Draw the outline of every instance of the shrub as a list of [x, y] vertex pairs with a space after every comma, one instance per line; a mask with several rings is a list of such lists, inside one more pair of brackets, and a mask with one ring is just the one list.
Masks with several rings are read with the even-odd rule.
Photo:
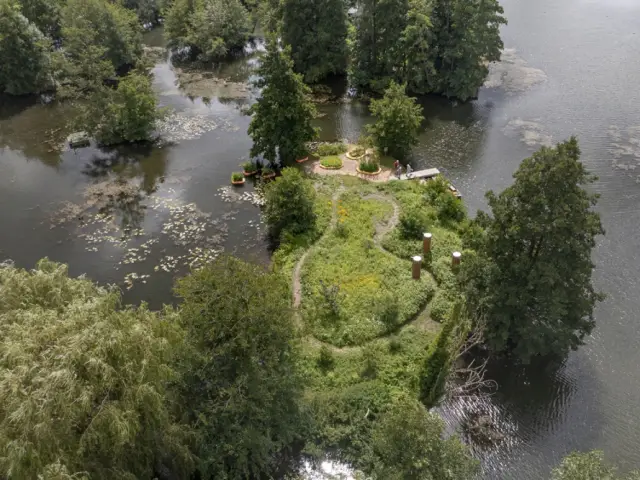
[[319, 144], [316, 150], [315, 154], [321, 157], [335, 155], [339, 155], [345, 153], [347, 150], [347, 146], [343, 143], [338, 142], [334, 143], [323, 143]]
[[360, 157], [364, 155], [366, 151], [364, 147], [358, 146], [355, 147], [349, 151], [350, 156], [355, 157]]
[[243, 163], [242, 162], [241, 166], [243, 169], [243, 171], [249, 173], [257, 171], [257, 163], [254, 161], [248, 161]]
[[449, 183], [442, 175], [439, 175], [426, 182], [424, 189], [424, 196], [426, 201], [432, 204], [435, 204], [438, 198], [443, 195], [448, 193]]
[[272, 168], [268, 166], [266, 166], [262, 168], [262, 175], [265, 176], [275, 173], [275, 170]]
[[342, 166], [342, 160], [337, 156], [326, 156], [321, 159], [320, 162], [323, 167], [331, 169], [340, 169]]
[[[286, 229], [293, 234], [300, 234], [311, 230], [315, 227], [316, 219], [314, 208], [315, 191], [310, 183], [304, 180], [300, 172], [293, 168], [285, 168], [282, 172], [282, 176], [266, 186], [265, 191], [265, 213], [266, 221], [272, 236], [279, 238], [282, 231]], [[263, 175], [269, 170], [268, 167], [263, 169]]]
[[366, 158], [359, 161], [359, 169], [363, 172], [370, 173], [374, 173], [378, 172], [380, 168], [379, 163], [377, 159], [373, 157], [369, 158]]
[[402, 214], [400, 218], [398, 227], [403, 238], [408, 239], [422, 239], [423, 233], [430, 231], [433, 221], [429, 209], [422, 207], [415, 207]]
[[317, 360], [317, 364], [318, 368], [324, 372], [326, 372], [333, 369], [335, 365], [335, 361], [333, 353], [326, 345], [323, 345], [320, 350], [318, 359]]
[[455, 282], [455, 276], [452, 269], [451, 260], [448, 256], [442, 256], [435, 261], [432, 265], [432, 273], [440, 286], [452, 286]]
[[390, 337], [388, 345], [389, 351], [390, 353], [394, 354], [399, 353], [402, 351], [403, 347], [401, 339], [396, 335], [394, 335]]
[[442, 223], [459, 222], [463, 220], [466, 216], [466, 211], [463, 203], [452, 194], [448, 192], [439, 196], [436, 200], [435, 204], [438, 214], [438, 218]]
[[435, 321], [443, 323], [449, 320], [453, 311], [455, 301], [452, 294], [443, 289], [439, 289], [436, 293], [430, 305], [430, 317]]
[[242, 172], [233, 172], [231, 176], [232, 183], [233, 182], [238, 182], [243, 180], [244, 178], [244, 176]]

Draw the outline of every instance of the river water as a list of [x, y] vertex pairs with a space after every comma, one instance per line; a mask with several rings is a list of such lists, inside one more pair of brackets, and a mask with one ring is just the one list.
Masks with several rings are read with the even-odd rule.
[[[597, 328], [583, 349], [572, 354], [560, 368], [537, 367], [526, 370], [495, 364], [489, 373], [501, 383], [498, 393], [482, 406], [507, 434], [505, 441], [493, 448], [474, 448], [483, 461], [487, 479], [546, 479], [551, 468], [570, 450], [600, 448], [624, 470], [640, 466], [640, 337], [638, 281], [640, 274], [640, 106], [640, 3], [635, 0], [502, 0], [510, 24], [502, 30], [506, 53], [476, 101], [459, 106], [438, 97], [423, 100], [427, 122], [414, 156], [415, 167], [431, 166], [442, 169], [463, 193], [471, 212], [484, 206], [484, 191], [506, 187], [520, 161], [538, 147], [578, 134], [585, 164], [600, 177], [594, 188], [601, 196], [598, 206], [607, 234], [597, 241], [595, 283], [609, 296], [597, 309]], [[0, 259], [12, 258], [18, 266], [31, 267], [43, 255], [69, 264], [72, 275], [85, 274], [102, 283], [116, 283], [124, 289], [126, 302], [148, 301], [153, 308], [171, 301], [172, 280], [187, 270], [189, 263], [207, 260], [223, 250], [261, 262], [269, 260], [258, 210], [251, 202], [252, 184], [234, 190], [228, 187], [230, 175], [247, 156], [251, 143], [246, 133], [249, 120], [242, 112], [249, 98], [188, 98], [175, 87], [175, 76], [167, 62], [157, 64], [154, 82], [161, 104], [175, 109], [164, 135], [169, 141], [161, 148], [138, 147], [106, 151], [95, 148], [58, 152], [51, 146], [65, 134], [66, 108], [32, 99], [0, 99]], [[355, 141], [369, 117], [365, 106], [355, 103], [321, 106], [324, 117], [318, 120], [323, 139], [347, 138]], [[256, 59], [252, 57], [224, 67], [220, 74], [236, 81], [246, 78]], [[453, 428], [464, 415], [462, 401], [443, 406], [441, 412]], [[157, 30], [146, 37], [150, 44], [162, 44]]]

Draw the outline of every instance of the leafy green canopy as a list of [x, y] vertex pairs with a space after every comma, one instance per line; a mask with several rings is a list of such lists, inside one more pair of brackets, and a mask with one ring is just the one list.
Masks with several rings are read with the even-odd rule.
[[185, 431], [171, 420], [167, 383], [178, 379], [171, 365], [181, 342], [176, 315], [168, 310], [160, 314], [151, 313], [145, 306], [121, 309], [119, 294], [114, 290], [101, 288], [83, 278], [69, 279], [66, 266], [43, 260], [30, 272], [11, 267], [0, 268], [0, 475], [5, 478], [69, 478], [72, 473], [92, 478], [115, 479], [151, 478], [157, 471], [168, 469], [183, 478], [190, 473], [192, 462], [185, 443]]
[[62, 11], [62, 29], [63, 45], [65, 56], [72, 62], [81, 62], [90, 47], [102, 49], [104, 58], [112, 64], [114, 70], [118, 71], [124, 67], [136, 65], [141, 58], [142, 50], [142, 39], [140, 26], [136, 14], [117, 3], [106, 2], [102, 0], [67, 0], [66, 4]]
[[631, 472], [625, 476], [618, 476], [615, 468], [605, 464], [603, 452], [599, 451], [591, 451], [586, 453], [574, 452], [564, 458], [560, 466], [553, 470], [552, 476], [552, 480], [640, 480], [640, 471]]
[[82, 117], [85, 128], [90, 134], [95, 135], [99, 142], [106, 145], [128, 142], [144, 141], [149, 140], [155, 126], [155, 121], [160, 114], [157, 108], [157, 100], [149, 77], [138, 73], [132, 72], [121, 80], [116, 90], [106, 87], [100, 87], [90, 98], [84, 110]]
[[282, 29], [283, 42], [291, 46], [291, 54], [296, 71], [302, 74], [307, 82], [313, 83], [323, 79], [332, 74], [342, 74], [346, 71], [347, 51], [346, 39], [347, 35], [347, 18], [343, 0], [285, 0], [282, 8], [284, 19]]
[[273, 163], [279, 158], [282, 163], [286, 164], [305, 154], [306, 150], [305, 144], [315, 138], [317, 132], [310, 124], [316, 113], [315, 107], [308, 98], [309, 89], [303, 82], [301, 76], [293, 72], [293, 63], [290, 57], [290, 47], [280, 48], [276, 37], [270, 36], [267, 42], [267, 50], [257, 73], [259, 77], [255, 85], [262, 89], [260, 97], [250, 109], [252, 118], [248, 131], [254, 142], [251, 151], [252, 156], [263, 155], [266, 160]]
[[296, 168], [284, 168], [281, 176], [266, 186], [265, 193], [265, 218], [271, 234], [274, 238], [279, 238], [284, 230], [294, 235], [306, 232], [315, 227], [316, 217], [314, 210], [314, 203], [315, 193], [310, 183], [303, 180], [301, 173]]
[[487, 198], [493, 214], [492, 218], [480, 213], [477, 220], [486, 230], [478, 259], [469, 258], [463, 269], [467, 278], [467, 297], [476, 317], [486, 319], [485, 337], [489, 347], [498, 352], [511, 351], [524, 362], [536, 355], [563, 355], [579, 346], [594, 327], [593, 308], [603, 296], [595, 291], [591, 279], [594, 266], [591, 258], [596, 236], [604, 233], [598, 213], [592, 211], [598, 198], [584, 188], [596, 180], [579, 160], [580, 152], [576, 138], [571, 139], [552, 148], [543, 147], [531, 157], [524, 160], [514, 176], [515, 183], [498, 195], [488, 191]]
[[19, 0], [18, 3], [20, 5], [22, 14], [31, 22], [35, 24], [42, 33], [51, 38], [58, 38], [60, 33], [60, 11], [65, 0]]
[[412, 146], [417, 143], [418, 132], [423, 119], [421, 106], [417, 104], [415, 99], [405, 95], [405, 85], [400, 85], [392, 82], [386, 90], [383, 99], [371, 101], [370, 109], [376, 120], [374, 124], [368, 126], [368, 130], [379, 150], [399, 159], [404, 159], [409, 153]]
[[186, 418], [197, 431], [199, 443], [200, 471], [204, 478], [227, 480], [243, 478], [261, 478], [273, 472], [279, 466], [288, 448], [298, 439], [303, 423], [298, 405], [304, 384], [297, 371], [298, 355], [295, 333], [289, 302], [289, 288], [284, 279], [257, 266], [246, 263], [232, 257], [224, 257], [178, 282], [176, 292], [183, 299], [181, 317], [192, 350], [184, 372], [183, 395]]
[[0, 0], [0, 93], [6, 93], [14, 95], [20, 95], [39, 92], [52, 87], [50, 49], [50, 42], [34, 24], [21, 14], [19, 5], [11, 0]]
[[462, 443], [456, 437], [444, 438], [444, 422], [437, 416], [427, 411], [421, 404], [410, 398], [402, 398], [393, 404], [390, 410], [383, 417], [373, 432], [372, 444], [373, 448], [372, 458], [374, 478], [382, 480], [410, 480], [414, 479], [435, 480], [470, 480], [478, 471], [479, 463], [471, 457]]
[[176, 0], [168, 11], [165, 30], [170, 43], [179, 47], [189, 47], [193, 48], [201, 60], [214, 60], [219, 59], [234, 51], [242, 49], [247, 41], [252, 29], [249, 13], [239, 0]]

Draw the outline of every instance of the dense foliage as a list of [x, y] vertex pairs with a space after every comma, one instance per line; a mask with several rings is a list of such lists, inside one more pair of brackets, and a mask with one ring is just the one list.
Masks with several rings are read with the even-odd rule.
[[305, 81], [313, 83], [323, 79], [331, 74], [341, 74], [345, 72], [347, 60], [347, 18], [343, 0], [285, 0], [283, 6], [283, 16], [282, 37], [284, 42], [291, 46], [291, 53], [295, 70], [304, 76]]
[[266, 186], [265, 191], [265, 217], [271, 237], [278, 239], [284, 230], [291, 234], [299, 234], [311, 230], [315, 227], [316, 217], [313, 207], [315, 195], [313, 187], [303, 180], [299, 170], [292, 168], [284, 168], [281, 176]]
[[150, 478], [168, 469], [185, 479], [193, 464], [185, 442], [185, 430], [172, 420], [171, 412], [175, 404], [166, 387], [179, 378], [172, 364], [181, 344], [181, 335], [174, 312], [168, 310], [160, 314], [150, 312], [144, 305], [138, 308], [121, 308], [119, 295], [115, 290], [99, 288], [87, 279], [70, 279], [65, 266], [42, 260], [34, 271], [29, 272], [11, 267], [0, 268], [0, 473], [5, 478], [79, 478], [123, 479]]
[[380, 92], [393, 80], [407, 84], [410, 92], [418, 94], [438, 93], [464, 100], [474, 97], [487, 76], [489, 62], [499, 60], [503, 45], [499, 33], [500, 26], [506, 22], [503, 16], [503, 9], [496, 0], [436, 0], [432, 2], [421, 0], [364, 0], [361, 4], [361, 11], [357, 19], [353, 42], [353, 66], [352, 77], [356, 86]]
[[565, 457], [559, 467], [555, 468], [552, 474], [552, 480], [636, 480], [640, 479], [640, 471], [631, 472], [623, 476], [618, 475], [615, 468], [605, 463], [603, 453], [599, 451], [592, 451], [584, 453], [575, 452]]
[[60, 11], [65, 0], [17, 0], [20, 7], [21, 13], [41, 31], [45, 35], [56, 40], [59, 36], [60, 24]]
[[403, 159], [407, 157], [412, 146], [417, 143], [418, 130], [423, 119], [421, 106], [417, 104], [415, 99], [405, 95], [405, 85], [396, 84], [392, 82], [386, 90], [383, 99], [371, 101], [370, 109], [376, 120], [368, 129], [376, 146], [379, 150], [396, 158]]
[[251, 152], [252, 156], [263, 156], [268, 162], [275, 163], [278, 159], [285, 164], [305, 155], [306, 151], [306, 143], [312, 141], [316, 135], [316, 130], [312, 127], [311, 122], [316, 113], [315, 107], [307, 97], [309, 90], [303, 82], [301, 76], [293, 71], [293, 63], [290, 57], [290, 46], [281, 49], [276, 38], [272, 36], [268, 39], [266, 53], [258, 70], [259, 80], [255, 83], [261, 90], [260, 99], [250, 107], [252, 118], [248, 132], [254, 142]]
[[53, 86], [51, 74], [50, 42], [42, 33], [35, 24], [29, 21], [20, 11], [20, 6], [11, 0], [0, 0], [0, 93], [5, 93], [16, 95], [40, 92]]
[[524, 362], [536, 355], [563, 355], [581, 345], [585, 336], [594, 328], [593, 311], [595, 304], [603, 298], [593, 287], [591, 277], [594, 266], [591, 256], [596, 236], [604, 233], [598, 214], [592, 210], [598, 198], [584, 188], [596, 180], [580, 161], [580, 152], [576, 138], [571, 139], [552, 148], [543, 147], [531, 157], [524, 160], [514, 176], [515, 183], [498, 195], [488, 191], [487, 198], [493, 217], [479, 214], [478, 221], [486, 230], [480, 246], [479, 256], [465, 263], [468, 287], [467, 297], [475, 317], [486, 320], [486, 343], [495, 352], [512, 352]]
[[257, 266], [245, 263], [232, 257], [224, 257], [178, 282], [176, 291], [182, 299], [181, 319], [192, 351], [184, 373], [183, 398], [188, 399], [183, 406], [187, 419], [197, 431], [201, 474], [203, 478], [218, 479], [258, 478], [274, 472], [303, 429], [303, 419], [298, 405], [304, 384], [297, 371], [297, 351], [295, 333], [289, 302], [289, 289], [284, 279]]
[[239, 0], [176, 0], [167, 13], [165, 32], [171, 44], [177, 47], [191, 47], [201, 60], [216, 60], [222, 58], [231, 53], [242, 49], [248, 39], [252, 29], [249, 13]]
[[156, 96], [152, 88], [150, 77], [133, 72], [120, 80], [117, 89], [106, 87], [99, 87], [90, 98], [82, 116], [82, 123], [87, 132], [95, 136], [100, 143], [108, 145], [126, 142], [133, 142], [149, 140], [155, 126], [155, 122], [159, 115]]
[[456, 480], [470, 480], [478, 471], [479, 463], [471, 457], [462, 443], [455, 437], [444, 439], [444, 422], [434, 414], [429, 412], [415, 400], [403, 398], [393, 404], [390, 411], [386, 412], [373, 432], [373, 465], [374, 478], [381, 480], [439, 479]]

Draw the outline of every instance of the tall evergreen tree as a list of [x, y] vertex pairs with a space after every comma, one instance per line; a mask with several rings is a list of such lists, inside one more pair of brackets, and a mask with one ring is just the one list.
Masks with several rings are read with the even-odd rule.
[[499, 30], [501, 25], [507, 23], [503, 15], [504, 11], [497, 0], [434, 0], [431, 18], [433, 26], [434, 43], [433, 54], [433, 65], [436, 70], [438, 82], [434, 90], [447, 96], [465, 100], [475, 97], [478, 89], [482, 86], [488, 73], [488, 63], [499, 60], [503, 46]]
[[474, 318], [483, 318], [486, 323], [485, 339], [490, 348], [498, 352], [512, 352], [525, 362], [535, 355], [563, 355], [581, 345], [585, 336], [594, 329], [593, 308], [602, 297], [593, 287], [591, 277], [594, 266], [591, 256], [596, 236], [604, 233], [598, 213], [592, 211], [598, 197], [584, 189], [596, 180], [579, 160], [580, 154], [577, 139], [573, 138], [552, 148], [543, 147], [531, 157], [524, 160], [514, 176], [515, 183], [498, 195], [488, 191], [487, 198], [493, 217], [479, 213], [478, 220], [487, 230], [477, 259], [470, 258], [464, 267], [467, 296]]
[[434, 53], [437, 49], [434, 39], [433, 25], [431, 21], [432, 9], [432, 4], [426, 0], [411, 0], [407, 21], [407, 25], [400, 39], [403, 46], [404, 59], [401, 77], [407, 84], [408, 91], [419, 95], [438, 91], [438, 79], [434, 64]]
[[403, 46], [399, 40], [407, 24], [408, 0], [363, 0], [360, 4], [360, 10], [356, 20], [356, 33], [353, 42], [352, 63], [352, 80], [357, 87], [381, 92], [387, 87], [390, 81], [398, 78], [402, 67], [404, 57]]
[[295, 70], [304, 76], [305, 81], [312, 83], [319, 81], [331, 74], [343, 74], [346, 68], [347, 48], [346, 42], [347, 34], [347, 18], [343, 0], [285, 0], [283, 6], [284, 19], [282, 29], [283, 42], [291, 46]]
[[273, 163], [279, 158], [282, 163], [290, 162], [305, 153], [305, 144], [315, 138], [316, 132], [311, 123], [316, 113], [315, 107], [308, 97], [309, 89], [303, 82], [301, 76], [293, 71], [293, 63], [290, 57], [290, 46], [280, 49], [277, 39], [271, 35], [267, 42], [267, 51], [258, 70], [259, 79], [255, 84], [262, 89], [259, 100], [251, 107], [250, 112], [253, 116], [248, 131], [254, 142], [251, 152], [252, 156], [263, 155], [266, 160]]

